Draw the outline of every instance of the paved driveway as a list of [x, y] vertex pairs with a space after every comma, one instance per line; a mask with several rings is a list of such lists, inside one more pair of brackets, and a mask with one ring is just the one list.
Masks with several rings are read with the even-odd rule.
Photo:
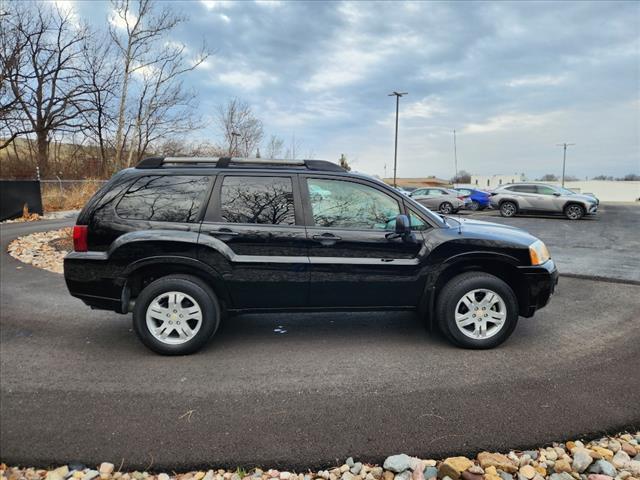
[[91, 310], [68, 295], [61, 276], [22, 265], [5, 253], [8, 240], [47, 224], [2, 226], [0, 345], [0, 458], [9, 463], [45, 465], [81, 461], [91, 465], [106, 460], [128, 468], [179, 469], [208, 465], [237, 466], [284, 466], [300, 469], [331, 465], [350, 455], [365, 461], [381, 461], [388, 454], [404, 452], [425, 457], [536, 445], [558, 439], [640, 426], [638, 358], [640, 351], [640, 287], [561, 277], [558, 293], [549, 306], [531, 320], [521, 320], [512, 338], [500, 348], [483, 352], [458, 350], [427, 330], [412, 314], [245, 315], [229, 319], [205, 351], [191, 357], [165, 358], [150, 353], [134, 337], [129, 316]]

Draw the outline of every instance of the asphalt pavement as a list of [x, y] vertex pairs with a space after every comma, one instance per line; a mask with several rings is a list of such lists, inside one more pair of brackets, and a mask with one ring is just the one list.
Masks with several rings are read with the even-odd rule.
[[[389, 454], [404, 452], [424, 458], [539, 445], [556, 440], [640, 427], [638, 358], [640, 353], [640, 286], [562, 277], [555, 297], [532, 319], [521, 319], [511, 339], [490, 352], [455, 349], [437, 334], [428, 332], [416, 316], [406, 313], [244, 315], [228, 319], [211, 343], [201, 353], [186, 357], [160, 357], [146, 350], [132, 333], [130, 316], [92, 310], [68, 295], [62, 276], [27, 266], [6, 255], [6, 245], [16, 236], [69, 224], [58, 221], [1, 226], [0, 371], [0, 459], [11, 464], [47, 465], [78, 461], [91, 465], [108, 460], [127, 469], [182, 469], [206, 466], [276, 466], [301, 469], [329, 466], [351, 455], [362, 461], [380, 462]], [[599, 254], [607, 256], [611, 248], [602, 247]]]
[[563, 216], [539, 215], [520, 215], [510, 218], [501, 217], [497, 210], [487, 210], [480, 212], [463, 212], [459, 215], [464, 218], [471, 218], [511, 225], [528, 231], [544, 241], [548, 246], [561, 274], [566, 274], [613, 279], [640, 283], [640, 204], [601, 204], [596, 215], [586, 217], [578, 221], [570, 221]]

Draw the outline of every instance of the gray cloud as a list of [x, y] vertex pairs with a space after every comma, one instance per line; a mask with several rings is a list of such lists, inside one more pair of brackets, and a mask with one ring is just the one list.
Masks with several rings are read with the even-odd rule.
[[[177, 33], [176, 39], [196, 48], [204, 38], [215, 53], [208, 65], [195, 72], [188, 80], [200, 94], [200, 107], [205, 116], [228, 98], [236, 95], [251, 103], [262, 117], [267, 131], [287, 138], [295, 134], [316, 157], [335, 159], [342, 153], [355, 160], [358, 169], [382, 175], [384, 164], [392, 162], [394, 102], [386, 94], [398, 88], [410, 92], [401, 102], [399, 170], [403, 176], [434, 174], [447, 177], [453, 173], [451, 129], [458, 130], [460, 167], [479, 173], [524, 171], [532, 176], [558, 171], [561, 154], [554, 144], [566, 140], [578, 144], [570, 154], [569, 173], [582, 176], [601, 173], [622, 174], [640, 170], [639, 108], [640, 6], [635, 2], [438, 2], [390, 3], [344, 2], [190, 2], [173, 3], [189, 20]], [[95, 22], [103, 21], [109, 4], [78, 3], [79, 13]], [[213, 126], [198, 134], [209, 139], [216, 134]]]

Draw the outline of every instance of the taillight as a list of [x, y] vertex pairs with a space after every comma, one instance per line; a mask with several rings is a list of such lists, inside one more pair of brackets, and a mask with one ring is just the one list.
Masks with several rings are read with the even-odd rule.
[[458, 196], [457, 198], [460, 200], [464, 200], [465, 198], [465, 196]]
[[84, 252], [88, 251], [88, 229], [86, 225], [75, 225], [73, 228], [73, 239], [74, 251], [79, 252]]

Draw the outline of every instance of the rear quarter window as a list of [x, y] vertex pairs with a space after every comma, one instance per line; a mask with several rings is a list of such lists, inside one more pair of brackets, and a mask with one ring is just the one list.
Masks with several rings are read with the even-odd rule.
[[189, 223], [197, 221], [211, 180], [206, 176], [194, 176], [182, 175], [178, 176], [154, 175], [141, 177], [129, 188], [116, 207], [116, 212], [121, 218], [152, 221]]

